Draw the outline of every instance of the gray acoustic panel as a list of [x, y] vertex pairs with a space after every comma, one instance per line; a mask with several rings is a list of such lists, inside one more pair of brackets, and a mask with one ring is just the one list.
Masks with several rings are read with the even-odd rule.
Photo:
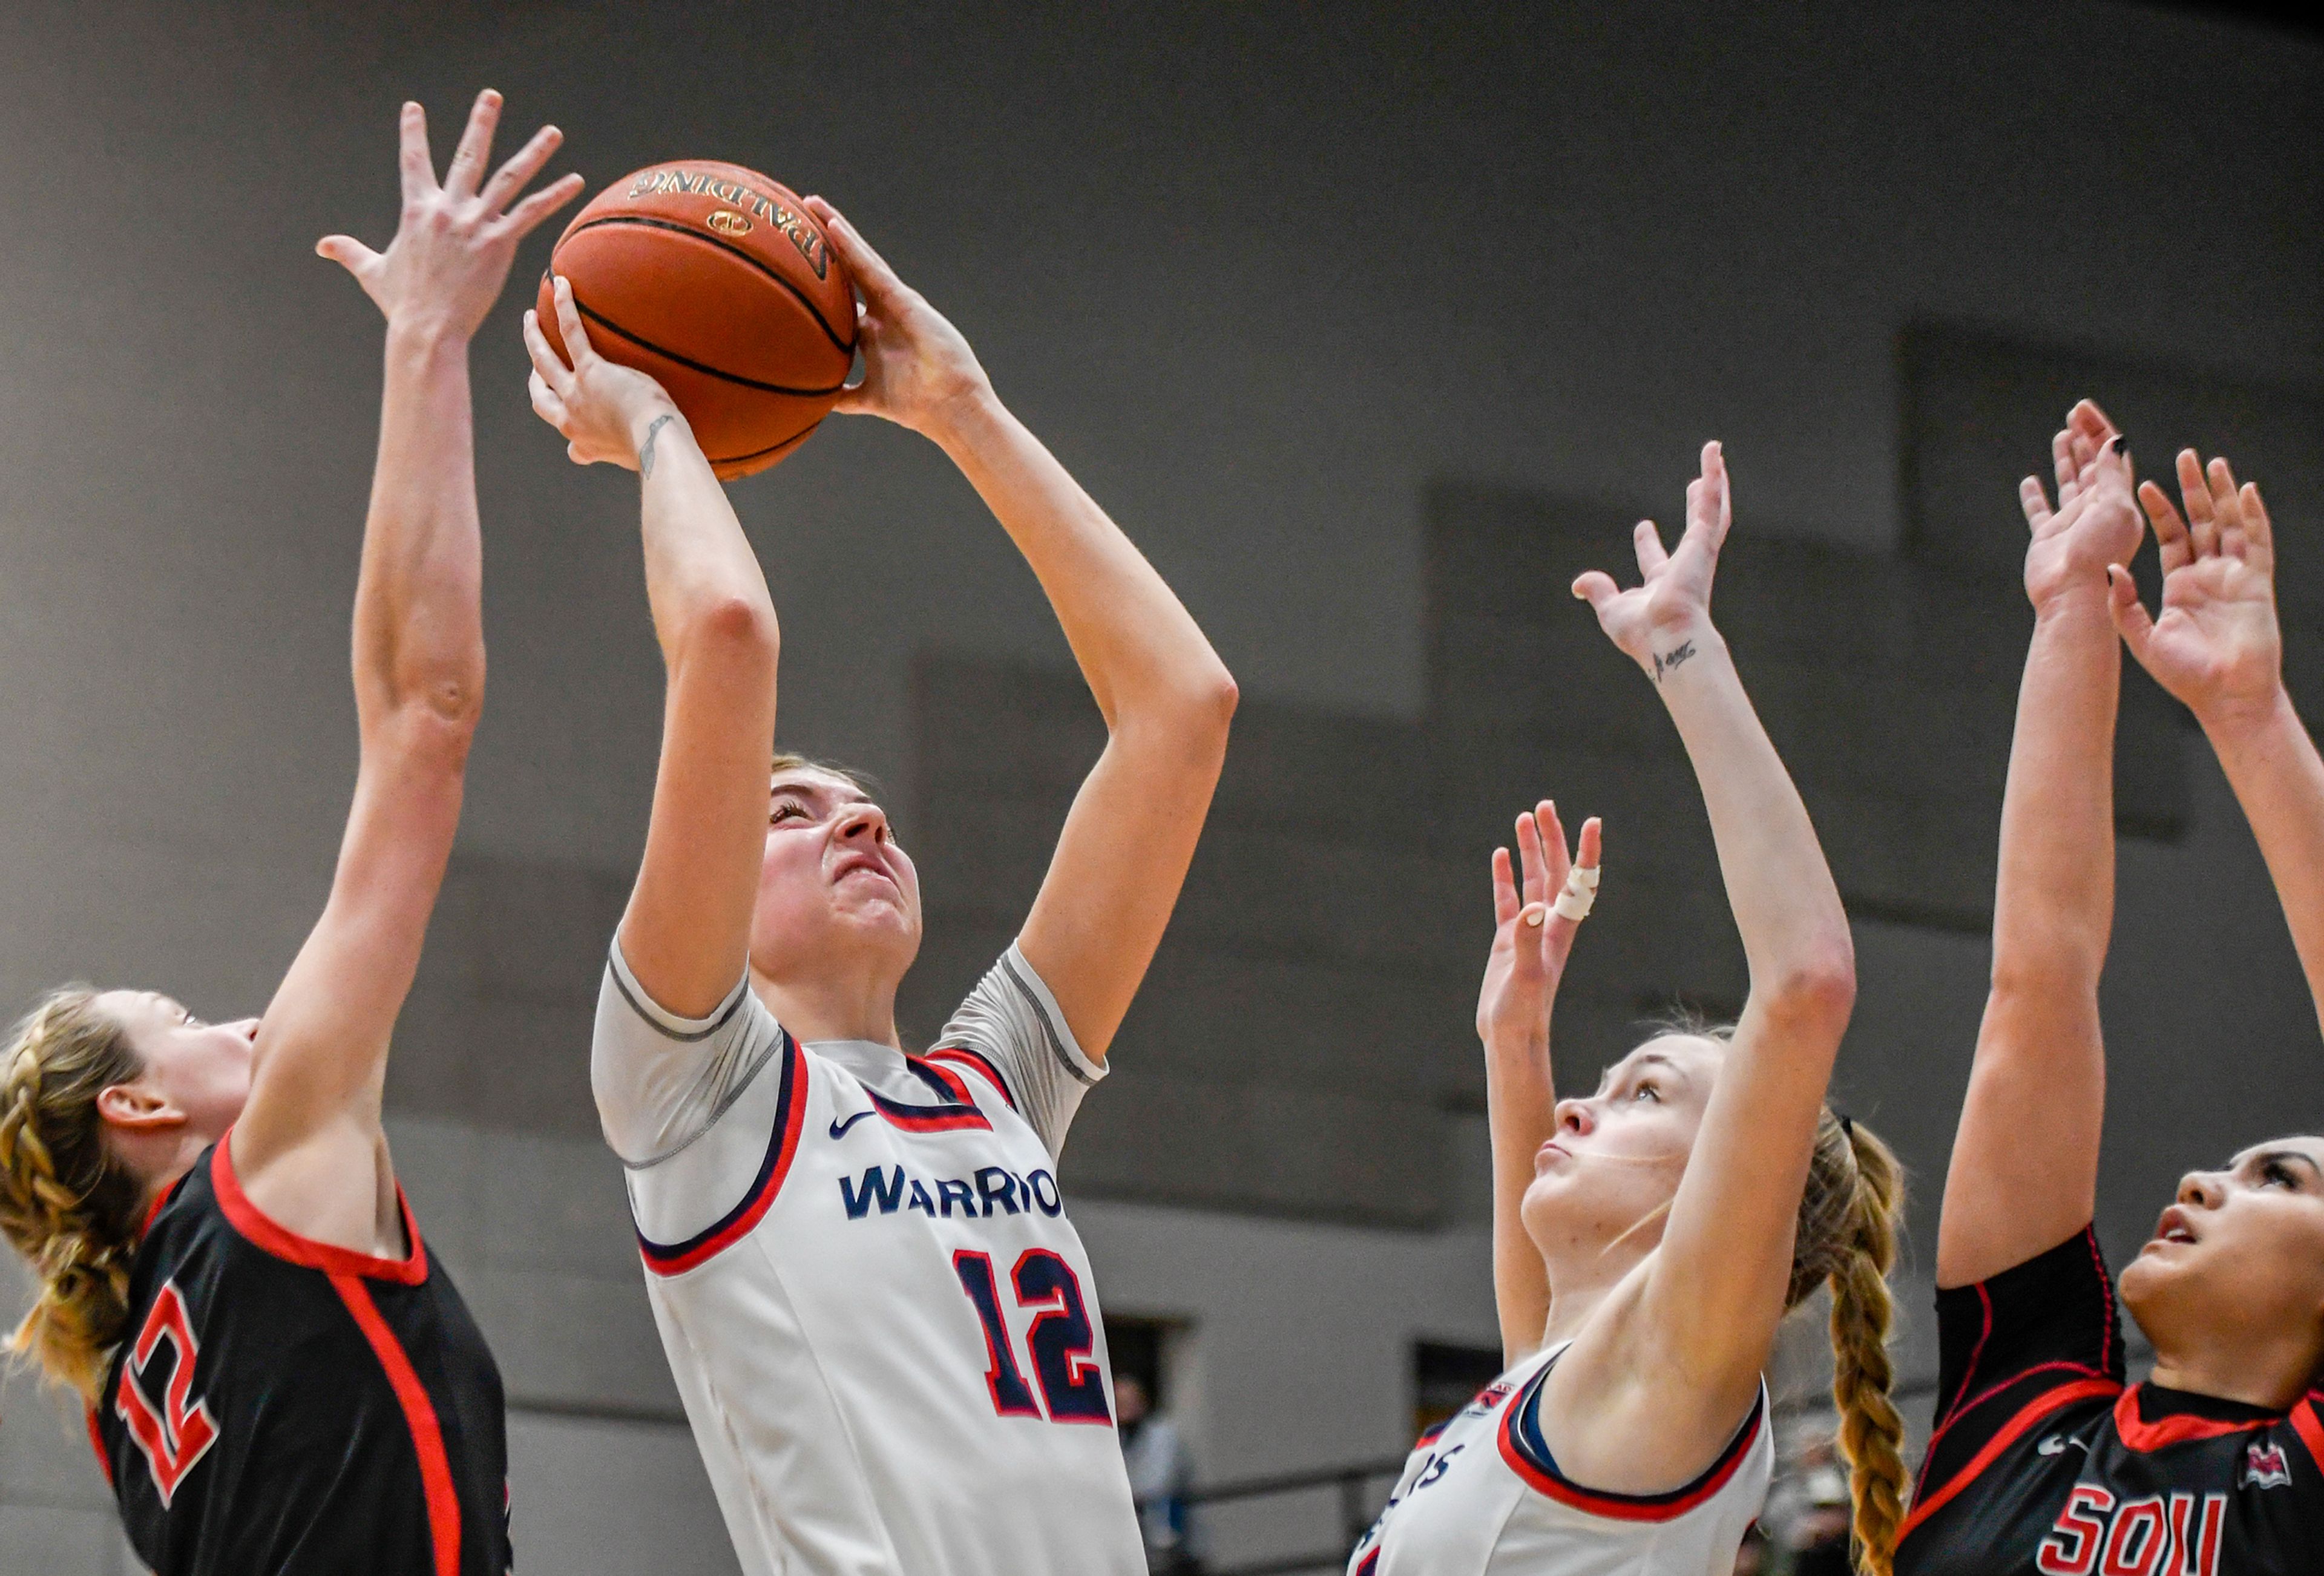
[[[2035, 343], [1977, 326], [1925, 320], [1908, 325], [1899, 338], [1905, 556], [1915, 562], [2015, 581], [2022, 561], [2025, 528], [2016, 502], [2016, 482], [2030, 473], [2050, 481], [2049, 440], [2076, 398], [2094, 397], [2125, 431], [2140, 473], [2169, 482], [2175, 454], [2183, 447], [2230, 459], [2241, 479], [2259, 482], [2279, 522], [2324, 518], [2324, 389], [2275, 384], [2141, 362], [2094, 349]], [[2284, 565], [2283, 593], [2306, 606], [2324, 606], [2324, 556], [2294, 550]]]
[[499, 1128], [593, 1137], [599, 1131], [587, 1079], [591, 1028], [604, 956], [631, 889], [631, 877], [578, 866], [458, 854], [449, 866], [413, 990], [398, 1024], [386, 1097], [394, 1111]]
[[[1736, 1000], [1743, 994], [1739, 963], [1694, 774], [1647, 679], [1610, 645], [1567, 589], [1576, 573], [1595, 566], [1633, 581], [1628, 512], [1535, 495], [1441, 485], [1428, 495], [1431, 748], [1463, 838], [1503, 840], [1514, 809], [1537, 797], [1554, 797], [1571, 820], [1596, 812], [1609, 820], [1609, 871], [1598, 935], [1626, 962], [1628, 994]], [[1784, 538], [1747, 510], [1724, 553], [1715, 610], [1763, 721], [1799, 784], [1852, 911], [1951, 928], [1983, 929], [1990, 908], [1993, 847], [2017, 680], [2031, 619], [2022, 597], [1983, 579]]]
[[[1451, 858], [1430, 827], [1434, 777], [1423, 730], [1408, 724], [1255, 704], [1243, 706], [1213, 811], [1170, 928], [1112, 1051], [1117, 1072], [1083, 1107], [1063, 1168], [1077, 1192], [1401, 1227], [1435, 1222], [1449, 1206], [1435, 1144], [1446, 1104], [1480, 1095], [1472, 1028], [1477, 968], [1491, 930], [1482, 862]], [[965, 991], [1016, 933], [1038, 891], [1074, 793], [1103, 747], [1104, 729], [1077, 674], [930, 652], [915, 667], [917, 771], [903, 835], [921, 871], [928, 937], [899, 1004], [908, 1038], [926, 1044]]]
[[1446, 1117], [1435, 1102], [1382, 1099], [1345, 1083], [1314, 1089], [1185, 1078], [1126, 1066], [1083, 1107], [1062, 1162], [1073, 1188], [1096, 1195], [1129, 1195], [1150, 1202], [1421, 1229], [1441, 1223], [1449, 1207], [1446, 1184], [1450, 1140]]
[[[2324, 654], [2310, 649], [2324, 604], [2324, 551], [2306, 550], [2296, 524], [2324, 518], [2324, 389], [2264, 383], [2181, 367], [2159, 366], [2087, 348], [2031, 343], [1978, 327], [1927, 321], [1909, 325], [1900, 338], [1904, 553], [1911, 562], [2016, 585], [2025, 539], [2015, 484], [2029, 473], [2050, 482], [2049, 439], [2077, 397], [2095, 397], [2124, 430], [2141, 474], [2159, 479], [2175, 499], [2172, 465], [2181, 447], [2229, 459], [2241, 480], [2259, 482], [2274, 521], [2295, 526], [2277, 567], [2293, 694], [2311, 711], [2324, 701]], [[2116, 753], [2117, 823], [2126, 834], [2176, 838], [2188, 823], [2190, 792], [2172, 732], [2186, 716], [2135, 664], [2126, 663]], [[2151, 539], [2134, 565], [2150, 605], [2155, 603], [2160, 573]]]

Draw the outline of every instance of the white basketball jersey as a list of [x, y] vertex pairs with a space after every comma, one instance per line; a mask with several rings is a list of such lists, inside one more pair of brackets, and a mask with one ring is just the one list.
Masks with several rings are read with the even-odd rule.
[[1728, 1576], [1742, 1537], [1762, 1507], [1774, 1464], [1764, 1386], [1748, 1418], [1707, 1471], [1682, 1488], [1649, 1497], [1588, 1490], [1561, 1475], [1540, 1433], [1538, 1411], [1543, 1381], [1566, 1341], [1521, 1361], [1416, 1445], [1387, 1507], [1351, 1558], [1350, 1576]]
[[1054, 1152], [1083, 1088], [1102, 1074], [1075, 1047], [1048, 991], [1012, 946], [925, 1057], [866, 1042], [797, 1043], [744, 986], [710, 1020], [679, 1020], [648, 1001], [615, 949], [599, 1009], [592, 1075], [609, 1139], [623, 1158], [652, 1308], [676, 1380], [744, 1572], [761, 1576], [1144, 1576], [1142, 1546], [1113, 1417], [1108, 1359], [1087, 1256], [1061, 1207]]

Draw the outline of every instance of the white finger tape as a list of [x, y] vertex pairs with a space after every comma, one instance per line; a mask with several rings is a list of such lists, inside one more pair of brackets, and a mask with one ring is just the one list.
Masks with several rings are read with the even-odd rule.
[[1569, 921], [1578, 922], [1589, 917], [1593, 906], [1600, 877], [1600, 868], [1576, 865], [1571, 869], [1562, 891], [1554, 907], [1554, 912]]

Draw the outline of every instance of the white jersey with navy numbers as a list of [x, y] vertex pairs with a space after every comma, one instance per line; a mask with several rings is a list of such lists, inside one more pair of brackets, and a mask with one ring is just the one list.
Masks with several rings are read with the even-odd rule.
[[1060, 1200], [1055, 1160], [1083, 1092], [1103, 1074], [1079, 1050], [1048, 989], [1012, 945], [921, 1057], [867, 1041], [798, 1043], [743, 982], [710, 1018], [688, 1021], [660, 1009], [640, 988], [615, 945], [600, 997], [592, 1078], [606, 1137], [624, 1164], [653, 1315], [745, 1576], [1144, 1576], [1141, 1539], [1113, 1420], [1109, 1365], [1089, 1262]]
[[1543, 1381], [1567, 1342], [1560, 1342], [1516, 1365], [1442, 1426], [1422, 1437], [1379, 1519], [1356, 1547], [1349, 1576], [1727, 1576], [1742, 1538], [1762, 1507], [1774, 1464], [1764, 1385], [1748, 1417], [1707, 1471], [1680, 1488], [1650, 1497], [1599, 1492], [1574, 1483], [1560, 1472], [1542, 1435], [1538, 1415]]

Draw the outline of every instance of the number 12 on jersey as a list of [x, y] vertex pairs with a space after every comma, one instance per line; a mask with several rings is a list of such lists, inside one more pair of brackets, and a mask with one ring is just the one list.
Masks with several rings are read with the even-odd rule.
[[1001, 1416], [1044, 1416], [1056, 1423], [1112, 1424], [1102, 1373], [1093, 1355], [1093, 1332], [1076, 1276], [1070, 1265], [1054, 1251], [1035, 1248], [1020, 1256], [1009, 1276], [1019, 1308], [1037, 1313], [1025, 1339], [1042, 1397], [1039, 1404], [1017, 1361], [991, 1259], [987, 1253], [962, 1249], [954, 1254], [954, 1269], [982, 1327], [989, 1359], [986, 1379], [996, 1410]]

